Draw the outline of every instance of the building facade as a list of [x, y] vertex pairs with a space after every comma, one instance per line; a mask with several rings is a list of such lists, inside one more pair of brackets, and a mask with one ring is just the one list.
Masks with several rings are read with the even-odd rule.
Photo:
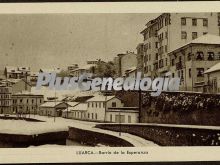
[[62, 116], [62, 112], [68, 107], [67, 103], [61, 102], [56, 101], [58, 102], [56, 102], [52, 101], [50, 102], [45, 102], [44, 104], [40, 105], [39, 113], [38, 113], [39, 115], [56, 117], [60, 117]]
[[137, 66], [137, 55], [133, 52], [127, 52], [124, 54], [118, 54], [116, 58], [115, 57], [114, 61], [116, 68], [117, 76], [120, 77], [126, 76], [126, 71], [131, 68]]
[[87, 101], [87, 106], [86, 118], [87, 120], [98, 121], [106, 121], [106, 111], [111, 107], [123, 107], [123, 104], [120, 99], [119, 99], [114, 96], [105, 96], [99, 95], [101, 96], [96, 96], [88, 100]]
[[208, 80], [208, 92], [211, 93], [220, 93], [220, 62], [216, 64], [206, 71], [205, 72], [206, 76], [207, 74]]
[[12, 88], [4, 85], [0, 85], [0, 114], [11, 114], [12, 112], [11, 105], [12, 107], [12, 97], [11, 99], [12, 92]]
[[168, 53], [195, 39], [201, 36], [206, 34], [210, 34], [219, 35], [220, 31], [218, 21], [218, 13], [164, 13], [156, 18], [150, 21], [146, 24], [146, 28], [141, 32], [144, 38], [144, 65], [145, 75], [154, 77], [162, 75], [163, 76], [170, 68], [170, 61]]
[[109, 107], [106, 113], [106, 120], [107, 122], [124, 123], [138, 123], [139, 121], [139, 113], [138, 109], [140, 108], [136, 107], [122, 107], [118, 108], [112, 107], [110, 109]]
[[189, 91], [206, 92], [206, 88], [208, 79], [207, 75], [204, 74], [204, 72], [220, 61], [220, 38], [219, 36], [209, 35], [208, 34], [194, 40], [175, 50], [169, 53], [170, 58], [171, 62], [170, 71], [172, 75], [172, 77], [180, 77], [181, 81], [180, 91], [181, 90]]
[[12, 94], [12, 109], [13, 113], [20, 114], [37, 114], [39, 110], [40, 106], [40, 105], [44, 103], [44, 96], [42, 95], [29, 94], [23, 93]]

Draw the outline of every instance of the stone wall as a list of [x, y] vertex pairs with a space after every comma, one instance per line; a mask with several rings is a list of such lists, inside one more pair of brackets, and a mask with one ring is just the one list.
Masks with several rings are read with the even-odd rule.
[[91, 146], [96, 146], [100, 144], [107, 146], [116, 147], [125, 147], [123, 146], [129, 147], [133, 146], [133, 145], [126, 141], [122, 139], [115, 136], [114, 136], [107, 134], [91, 131], [89, 130], [81, 129], [73, 127], [69, 127], [69, 135], [68, 139], [81, 143]]
[[98, 128], [105, 129], [115, 131], [119, 131], [132, 134], [143, 138], [154, 142], [162, 146], [219, 146], [220, 144], [220, 128], [219, 130], [211, 129], [193, 128], [181, 127], [175, 126], [177, 127], [148, 124], [149, 125], [143, 124], [144, 125], [138, 124], [120, 124], [122, 125], [116, 124], [99, 124], [95, 126]]

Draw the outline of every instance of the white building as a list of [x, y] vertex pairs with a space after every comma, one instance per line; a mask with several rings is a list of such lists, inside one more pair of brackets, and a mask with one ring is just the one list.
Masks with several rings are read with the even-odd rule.
[[[72, 119], [85, 120], [87, 119], [86, 113], [88, 109], [87, 110], [87, 106], [88, 104], [86, 103], [80, 103], [76, 105], [77, 106], [71, 107], [69, 108], [64, 110], [63, 113], [63, 117], [67, 118], [67, 117]], [[67, 115], [68, 112], [68, 117]]]
[[121, 107], [117, 108], [117, 107], [115, 108], [112, 107], [108, 108], [106, 115], [106, 121], [108, 122], [125, 123], [138, 123], [139, 121], [139, 113], [138, 109], [140, 108], [136, 107]]
[[119, 99], [114, 96], [107, 96], [99, 95], [87, 100], [87, 107], [88, 109], [86, 115], [87, 120], [100, 121], [106, 121], [106, 111], [111, 107], [123, 107], [123, 104], [120, 99]]
[[54, 101], [52, 102], [45, 102], [44, 104], [40, 105], [40, 109], [38, 114], [40, 115], [47, 116], [62, 116], [62, 111], [66, 109], [67, 108], [67, 104], [62, 102], [57, 102], [59, 101], [55, 102]]
[[211, 13], [206, 12], [202, 13], [164, 13], [160, 15], [156, 18], [150, 21], [146, 24], [146, 28], [141, 32], [144, 38], [144, 65], [145, 75], [148, 76], [156, 77], [160, 75], [164, 75], [169, 69], [170, 61], [169, 57], [167, 53], [172, 51], [185, 44], [203, 35], [207, 34], [220, 35], [220, 30], [218, 24], [218, 13]]
[[218, 63], [210, 68], [211, 69], [206, 70], [204, 73], [208, 75], [208, 80], [209, 88], [210, 86], [209, 92], [214, 93], [220, 93], [220, 62]]

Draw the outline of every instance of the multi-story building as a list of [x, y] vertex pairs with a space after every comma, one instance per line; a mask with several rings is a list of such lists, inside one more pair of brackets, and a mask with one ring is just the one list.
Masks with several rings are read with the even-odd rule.
[[172, 51], [193, 40], [205, 34], [210, 34], [219, 35], [220, 33], [219, 25], [218, 20], [218, 13], [164, 13], [152, 20], [147, 23], [145, 29], [141, 33], [144, 37], [144, 68], [146, 76], [156, 76], [163, 75], [169, 70], [170, 62], [169, 56], [167, 54]]
[[37, 114], [39, 110], [40, 105], [44, 103], [44, 97], [43, 95], [39, 95], [27, 93], [17, 93], [12, 95], [12, 110], [14, 113], [27, 114]]
[[12, 94], [20, 92], [26, 91], [30, 92], [31, 90], [31, 84], [30, 84], [24, 80], [22, 79], [3, 79], [5, 80], [1, 80], [0, 83], [1, 84], [6, 86], [10, 86], [12, 89]]
[[144, 44], [143, 43], [139, 43], [137, 47], [136, 46], [137, 54], [137, 68], [136, 66], [137, 72], [145, 73], [144, 72], [144, 60], [143, 62], [144, 58]]
[[11, 107], [12, 103], [12, 99], [11, 96], [12, 92], [12, 88], [8, 86], [4, 85], [0, 85], [0, 114], [10, 114], [12, 111]]
[[202, 92], [206, 92], [206, 89], [208, 80], [207, 75], [204, 75], [204, 72], [220, 61], [220, 38], [219, 36], [211, 35], [207, 34], [200, 37], [170, 52], [169, 54], [171, 62], [170, 70], [172, 74], [172, 77], [180, 77], [181, 79], [181, 90], [186, 90]]
[[25, 79], [27, 81], [29, 80], [30, 72], [30, 67], [20, 67], [6, 66], [5, 69], [5, 76], [8, 80], [8, 78], [17, 79]]
[[137, 66], [137, 55], [133, 52], [127, 52], [124, 54], [118, 54], [116, 58], [115, 57], [114, 61], [117, 71], [117, 76], [120, 77], [126, 76], [126, 71], [132, 68]]

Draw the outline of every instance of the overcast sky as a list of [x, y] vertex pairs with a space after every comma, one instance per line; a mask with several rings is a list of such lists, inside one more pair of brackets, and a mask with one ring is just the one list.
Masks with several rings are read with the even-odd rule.
[[0, 69], [7, 65], [14, 66], [30, 66], [32, 70], [36, 71], [40, 68], [48, 68], [54, 66], [65, 68], [68, 64], [77, 63], [83, 66], [86, 62], [86, 60], [91, 60], [100, 58], [104, 60], [111, 60], [119, 53], [123, 53], [127, 51], [136, 51], [135, 49], [138, 43], [142, 42], [143, 38], [140, 32], [144, 29], [146, 22], [160, 14], [44, 14], [8, 15], [0, 14]]

